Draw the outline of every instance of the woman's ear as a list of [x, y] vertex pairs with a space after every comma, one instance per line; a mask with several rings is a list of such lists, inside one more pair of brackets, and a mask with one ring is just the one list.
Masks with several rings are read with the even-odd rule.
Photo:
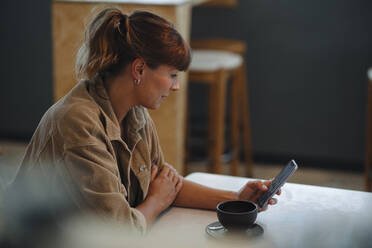
[[132, 62], [131, 66], [131, 70], [132, 76], [134, 80], [138, 80], [140, 81], [143, 74], [143, 73], [145, 66], [145, 61], [141, 58], [137, 58]]

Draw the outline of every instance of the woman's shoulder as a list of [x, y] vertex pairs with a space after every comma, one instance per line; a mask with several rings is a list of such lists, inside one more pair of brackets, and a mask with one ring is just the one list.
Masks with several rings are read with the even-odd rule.
[[53, 146], [53, 151], [59, 151], [61, 152], [66, 148], [73, 146], [80, 146], [97, 143], [97, 137], [103, 130], [99, 108], [94, 102], [83, 96], [79, 97], [77, 94], [73, 95], [70, 93], [50, 107], [45, 113], [41, 119], [31, 141], [32, 150], [37, 156], [49, 146]]
[[65, 145], [72, 144], [78, 145], [79, 144], [88, 144], [93, 142], [94, 136], [96, 136], [103, 131], [103, 126], [100, 108], [88, 95], [69, 94], [67, 95], [51, 107], [49, 109], [45, 114], [40, 122], [40, 126], [49, 129], [48, 132], [64, 141]]

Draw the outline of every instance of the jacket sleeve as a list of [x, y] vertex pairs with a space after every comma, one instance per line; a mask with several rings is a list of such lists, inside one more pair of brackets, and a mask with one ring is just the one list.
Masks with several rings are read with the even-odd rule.
[[111, 153], [105, 147], [98, 145], [90, 145], [86, 146], [80, 146], [68, 148], [65, 152], [62, 160], [61, 169], [66, 173], [66, 177], [70, 180], [76, 190], [80, 199], [87, 208], [98, 214], [123, 223], [130, 228], [141, 233], [145, 233], [147, 228], [145, 218], [141, 212], [130, 206], [126, 199], [127, 192], [120, 179], [116, 161]]

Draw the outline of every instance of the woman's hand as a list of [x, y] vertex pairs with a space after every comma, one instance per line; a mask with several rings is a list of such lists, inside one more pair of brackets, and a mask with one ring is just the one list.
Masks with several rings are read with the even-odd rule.
[[[271, 184], [272, 180], [264, 181], [265, 182], [260, 181], [256, 180], [258, 181], [252, 181], [247, 183], [243, 188], [239, 190], [238, 195], [238, 199], [241, 200], [248, 200], [254, 202], [258, 205], [257, 202], [259, 198], [264, 192], [268, 190], [268, 186]], [[275, 198], [271, 198], [268, 202], [268, 203], [269, 204], [265, 206], [267, 207], [261, 208], [258, 206], [258, 210], [260, 211], [264, 211], [268, 208], [268, 205], [273, 205], [277, 204], [277, 199]], [[281, 190], [280, 190], [275, 194], [279, 195], [281, 194]]]
[[163, 210], [170, 206], [172, 204], [181, 188], [183, 183], [183, 177], [179, 175], [175, 169], [171, 166], [169, 164], [165, 163], [161, 171], [158, 174], [158, 166], [154, 165], [152, 166], [151, 177], [151, 181], [149, 187], [147, 198], [152, 199], [154, 203], [159, 204], [159, 207]]

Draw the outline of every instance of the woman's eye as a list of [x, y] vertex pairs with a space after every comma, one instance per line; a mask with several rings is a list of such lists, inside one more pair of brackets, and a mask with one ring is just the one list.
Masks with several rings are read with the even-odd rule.
[[171, 74], [172, 79], [173, 78], [177, 78], [178, 75], [176, 74]]

